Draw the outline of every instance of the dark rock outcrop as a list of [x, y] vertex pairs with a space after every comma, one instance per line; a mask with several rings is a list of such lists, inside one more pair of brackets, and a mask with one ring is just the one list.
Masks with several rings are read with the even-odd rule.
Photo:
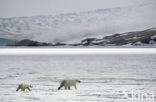
[[92, 41], [96, 41], [96, 38], [87, 38], [83, 40], [82, 39], [81, 44], [84, 44], [82, 45], [86, 46], [90, 45]]
[[139, 42], [147, 44], [150, 44], [150, 41], [156, 41], [156, 29], [150, 29], [142, 31], [130, 32], [120, 34], [116, 34], [108, 36], [105, 36], [105, 37], [101, 39], [93, 38], [89, 38], [82, 40], [81, 45], [86, 46], [91, 46], [95, 45], [104, 46], [119, 46], [127, 44], [131, 44], [133, 45], [135, 43]]
[[27, 39], [23, 39], [25, 40], [22, 40], [18, 42], [17, 43], [12, 45], [13, 46], [52, 46], [53, 44], [48, 43], [44, 43], [40, 42]]
[[64, 46], [68, 44], [63, 43], [55, 43], [57, 44], [53, 44], [53, 46]]

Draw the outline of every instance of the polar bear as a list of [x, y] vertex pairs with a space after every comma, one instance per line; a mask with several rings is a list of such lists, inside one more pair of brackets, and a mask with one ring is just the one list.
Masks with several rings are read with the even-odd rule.
[[32, 85], [26, 84], [22, 84], [24, 83], [20, 84], [19, 85], [16, 90], [17, 92], [20, 88], [22, 90], [20, 91], [25, 91], [25, 89], [29, 89], [27, 90], [31, 91], [30, 88], [32, 88]]
[[80, 80], [76, 79], [64, 79], [61, 83], [59, 87], [58, 86], [58, 90], [59, 90], [64, 86], [66, 90], [68, 89], [69, 91], [71, 86], [72, 86], [76, 87], [74, 88], [77, 89], [76, 84], [76, 83], [80, 83]]

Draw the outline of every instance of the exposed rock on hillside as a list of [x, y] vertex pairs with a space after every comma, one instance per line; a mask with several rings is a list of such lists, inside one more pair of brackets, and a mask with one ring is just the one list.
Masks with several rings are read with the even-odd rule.
[[86, 46], [98, 45], [101, 46], [111, 46], [111, 45], [115, 46], [119, 46], [127, 44], [132, 44], [132, 45], [138, 42], [149, 44], [152, 42], [150, 41], [152, 41], [156, 42], [156, 29], [147, 29], [149, 30], [139, 31], [133, 32], [129, 32], [121, 34], [114, 34], [110, 36], [105, 36], [105, 37], [101, 39], [93, 38], [88, 38], [81, 41], [81, 45]]

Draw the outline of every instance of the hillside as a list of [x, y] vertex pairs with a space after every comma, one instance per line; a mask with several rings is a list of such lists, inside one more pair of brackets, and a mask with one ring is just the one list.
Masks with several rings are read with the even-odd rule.
[[35, 40], [36, 41], [50, 43], [76, 43], [82, 40], [83, 39], [91, 37], [106, 36], [111, 35], [117, 33], [136, 31], [142, 30], [155, 27], [156, 25], [156, 20], [155, 22], [156, 14], [154, 10], [155, 8], [155, 1], [151, 0], [151, 2], [148, 0], [150, 2], [142, 2], [142, 4], [137, 4], [132, 6], [124, 7], [119, 7], [104, 9], [98, 9], [93, 11], [89, 11], [73, 13], [68, 13], [56, 15], [39, 16], [25, 17], [2, 18], [0, 18], [0, 38], [2, 38], [14, 40], [19, 41], [25, 39]]

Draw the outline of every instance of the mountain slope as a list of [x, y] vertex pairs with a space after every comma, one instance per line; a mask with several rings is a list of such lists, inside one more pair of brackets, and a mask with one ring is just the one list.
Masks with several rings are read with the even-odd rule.
[[135, 46], [139, 46], [137, 47], [141, 46], [148, 47], [148, 46], [155, 47], [156, 45], [156, 28], [153, 28], [145, 30], [141, 31], [138, 31], [122, 33], [118, 34], [120, 33], [112, 34], [114, 35], [105, 36], [102, 38], [87, 38], [82, 40], [81, 42], [77, 43], [68, 44], [64, 43], [58, 43], [54, 44], [42, 42], [35, 41], [33, 40], [25, 39], [17, 42], [13, 44], [8, 44], [11, 46], [54, 46], [52, 47], [56, 46], [69, 47], [75, 46], [73, 47], [78, 46], [78, 47], [87, 46], [108, 46], [106, 47], [111, 46], [124, 46], [128, 47], [129, 45], [134, 47]]
[[5, 38], [19, 41], [25, 39], [29, 39], [42, 42], [53, 43], [59, 43], [61, 42], [70, 43], [74, 41], [81, 40], [85, 38], [90, 37], [104, 36], [116, 33], [132, 31], [139, 30], [147, 29], [148, 28], [152, 28], [156, 26], [156, 20], [155, 22], [156, 15], [154, 9], [156, 8], [154, 3], [156, 2], [152, 0], [150, 0], [154, 2], [144, 3], [128, 7], [120, 7], [105, 9], [100, 9], [93, 11], [74, 13], [63, 14], [52, 16], [53, 15], [45, 16], [21, 17], [9, 18], [1, 18], [0, 21], [0, 38]]
[[119, 46], [128, 44], [129, 45], [134, 45], [135, 47], [135, 45], [139, 46], [137, 45], [148, 44], [156, 44], [156, 29], [154, 28], [150, 29], [149, 29], [141, 31], [129, 32], [120, 34], [116, 33], [118, 34], [109, 35], [111, 36], [106, 36], [102, 38], [98, 39], [99, 38], [88, 38], [81, 41], [82, 42], [76, 45], [89, 46], [95, 46], [93, 45], [102, 46]]

